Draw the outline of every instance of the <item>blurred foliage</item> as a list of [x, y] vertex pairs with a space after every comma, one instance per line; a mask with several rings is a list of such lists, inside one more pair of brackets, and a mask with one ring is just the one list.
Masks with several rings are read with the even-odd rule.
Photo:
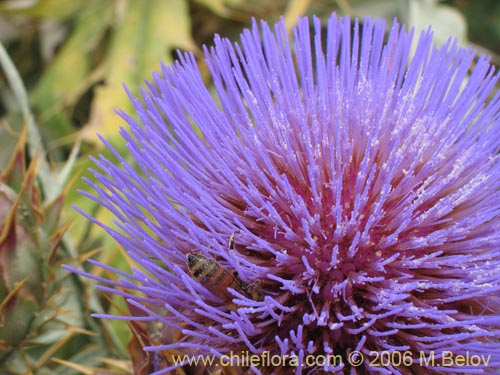
[[500, 66], [500, 2], [495, 0], [485, 0], [481, 1], [469, 0], [457, 0], [453, 3], [465, 16], [469, 31], [468, 35], [471, 42], [473, 42], [476, 48], [482, 52], [492, 55], [494, 64]]
[[[66, 261], [77, 267], [89, 267], [79, 263], [98, 250], [102, 260], [121, 269], [129, 268], [131, 263], [110, 237], [73, 210], [70, 206], [75, 205], [109, 225], [113, 225], [111, 216], [76, 191], [87, 188], [80, 177], [94, 178], [86, 171], [92, 164], [87, 156], [102, 153], [109, 159], [114, 158], [102, 145], [96, 134], [101, 134], [127, 158], [126, 151], [118, 133], [119, 127], [126, 124], [113, 112], [119, 108], [133, 115], [133, 110], [122, 85], [126, 84], [133, 96], [139, 95], [139, 88], [162, 63], [172, 63], [177, 50], [193, 52], [198, 59], [202, 75], [208, 79], [208, 72], [202, 60], [201, 45], [210, 43], [216, 33], [236, 41], [242, 29], [250, 25], [252, 17], [275, 23], [282, 15], [289, 30], [299, 15], [316, 15], [325, 21], [333, 11], [355, 17], [371, 16], [384, 17], [390, 22], [395, 18], [419, 31], [433, 25], [438, 44], [453, 34], [463, 45], [471, 43], [481, 52], [491, 55], [494, 63], [498, 64], [500, 52], [500, 3], [496, 0], [335, 0], [145, 0], [5, 0], [0, 3], [0, 39], [20, 76], [3, 66], [0, 82], [0, 163], [2, 176], [16, 149], [22, 129], [27, 128], [27, 163], [36, 158], [40, 167], [34, 172], [45, 207], [64, 191], [61, 222], [73, 224], [65, 233]], [[130, 328], [122, 322], [105, 323], [82, 319], [80, 329], [89, 331], [110, 348], [101, 355], [108, 355], [105, 368], [114, 369], [112, 373], [131, 373], [131, 366], [125, 362], [130, 356], [126, 351]], [[109, 301], [95, 291], [88, 280], [83, 280], [81, 298], [86, 300], [86, 311], [126, 311], [125, 304], [117, 299]], [[81, 357], [70, 362], [59, 358], [58, 363], [81, 373], [93, 374], [97, 364], [85, 362], [88, 358]], [[2, 227], [6, 226], [5, 214], [1, 212]]]

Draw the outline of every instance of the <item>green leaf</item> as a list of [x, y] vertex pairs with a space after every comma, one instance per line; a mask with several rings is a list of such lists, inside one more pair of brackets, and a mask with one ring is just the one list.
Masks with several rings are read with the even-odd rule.
[[72, 15], [80, 8], [85, 6], [81, 0], [67, 0], [63, 1], [59, 0], [46, 0], [30, 1], [9, 0], [0, 2], [0, 12], [3, 12], [18, 15], [34, 17], [47, 17], [61, 19]]
[[123, 88], [124, 82], [131, 91], [133, 95], [137, 95], [144, 79], [151, 77], [151, 72], [159, 70], [161, 61], [167, 64], [171, 62], [170, 53], [176, 48], [194, 50], [195, 46], [192, 40], [189, 11], [187, 2], [183, 0], [151, 0], [146, 2], [134, 1], [128, 1], [122, 19], [114, 25], [113, 35], [109, 52], [105, 59], [104, 66], [105, 75], [104, 85], [97, 88], [92, 107], [90, 123], [82, 132], [83, 139], [101, 144], [97, 140], [96, 133], [104, 135], [107, 139], [112, 141], [116, 136], [119, 126], [123, 124], [123, 120], [113, 112], [119, 108], [133, 115], [134, 110]]
[[36, 156], [40, 164], [38, 176], [45, 191], [50, 190], [50, 172], [48, 164], [44, 154], [45, 153], [39, 132], [32, 113], [29, 107], [27, 94], [22, 80], [12, 61], [1, 43], [0, 44], [0, 64], [4, 71], [10, 86], [13, 92], [23, 116], [23, 120], [27, 125], [27, 133], [28, 147], [30, 151], [30, 156], [35, 157]]
[[94, 83], [99, 77], [89, 75], [94, 51], [98, 45], [111, 21], [112, 9], [110, 2], [94, 1], [90, 0], [88, 5], [77, 18], [76, 25], [74, 30], [55, 58], [44, 73], [32, 93], [31, 99], [33, 107], [40, 113], [39, 122], [44, 124], [44, 128], [48, 139], [58, 139], [72, 134], [74, 130], [66, 108], [72, 107], [83, 92]]

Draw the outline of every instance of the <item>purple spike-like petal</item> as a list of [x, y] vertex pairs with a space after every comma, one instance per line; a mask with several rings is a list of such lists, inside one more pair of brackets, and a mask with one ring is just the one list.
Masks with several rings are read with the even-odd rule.
[[[102, 157], [94, 158], [96, 183], [86, 181], [95, 193], [82, 193], [114, 214], [118, 230], [86, 217], [105, 228], [141, 267], [128, 274], [96, 261], [92, 263], [118, 276], [114, 282], [70, 268], [97, 281], [102, 289], [123, 296], [143, 315], [126, 319], [156, 322], [179, 333], [179, 339], [148, 345], [146, 351], [170, 351], [223, 358], [231, 352], [296, 359], [296, 365], [268, 366], [252, 363], [238, 370], [259, 374], [439, 374], [500, 373], [500, 358], [500, 94], [491, 95], [499, 77], [485, 57], [476, 57], [471, 49], [460, 49], [452, 39], [439, 49], [433, 46], [431, 32], [421, 33], [412, 52], [413, 33], [394, 23], [386, 37], [384, 21], [370, 19], [353, 21], [332, 15], [324, 29], [319, 19], [300, 19], [289, 40], [283, 20], [273, 28], [263, 22], [242, 33], [240, 45], [216, 36], [213, 47], [203, 48], [217, 96], [214, 100], [204, 83], [193, 54], [184, 54], [170, 67], [164, 66], [142, 90], [140, 99], [131, 97], [139, 121], [119, 111], [129, 128], [120, 131], [141, 173], [103, 140], [120, 162], [116, 165]], [[202, 254], [219, 273], [216, 280], [194, 277], [186, 262], [187, 253]], [[328, 355], [340, 355], [341, 363], [320, 363], [319, 358]], [[377, 355], [392, 355], [390, 363], [374, 365]], [[187, 364], [183, 362], [155, 370], [157, 375]], [[353, 351], [366, 358], [356, 366], [350, 361]], [[458, 362], [473, 356], [478, 361]], [[234, 233], [234, 247], [227, 246]], [[410, 360], [400, 362], [396, 353]]]

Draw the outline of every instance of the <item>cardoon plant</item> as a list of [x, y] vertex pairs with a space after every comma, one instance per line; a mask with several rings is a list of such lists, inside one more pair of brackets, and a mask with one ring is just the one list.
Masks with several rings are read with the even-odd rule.
[[[157, 353], [150, 371], [160, 375], [189, 362], [175, 363], [172, 353], [216, 356], [221, 366], [232, 362], [234, 371], [269, 374], [312, 373], [390, 374], [499, 373], [500, 369], [500, 230], [499, 95], [491, 95], [498, 78], [486, 57], [476, 57], [471, 49], [460, 49], [452, 39], [440, 49], [433, 46], [431, 32], [420, 34], [412, 55], [412, 35], [395, 23], [385, 39], [385, 22], [368, 19], [361, 23], [332, 15], [324, 32], [319, 20], [301, 19], [289, 40], [282, 21], [272, 29], [264, 22], [243, 33], [239, 45], [218, 37], [205, 54], [216, 91], [215, 100], [204, 84], [193, 55], [184, 54], [171, 67], [164, 67], [143, 90], [141, 99], [132, 98], [139, 120], [121, 112], [130, 129], [120, 131], [140, 171], [136, 171], [122, 156], [119, 166], [103, 158], [94, 161], [100, 171], [93, 172], [101, 185], [90, 183], [96, 194], [84, 193], [114, 213], [120, 230], [106, 229], [141, 267], [129, 275], [98, 262], [91, 262], [120, 276], [118, 282], [96, 277], [103, 289], [126, 297], [135, 312], [131, 317], [111, 317], [152, 321], [162, 329], [144, 350]], [[232, 281], [228, 289], [222, 281], [197, 277], [187, 265], [199, 255]], [[246, 292], [257, 287], [261, 297]]]

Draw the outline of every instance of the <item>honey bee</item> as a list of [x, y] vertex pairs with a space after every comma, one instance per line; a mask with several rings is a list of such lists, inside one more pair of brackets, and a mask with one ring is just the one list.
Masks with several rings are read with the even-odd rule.
[[228, 288], [232, 288], [239, 293], [253, 300], [258, 301], [263, 299], [257, 283], [246, 283], [241, 280], [236, 272], [232, 273], [227, 270], [220, 264], [199, 253], [188, 253], [186, 257], [187, 259], [187, 265], [193, 279], [197, 281], [213, 293], [224, 301], [230, 303], [235, 296], [228, 291]]

